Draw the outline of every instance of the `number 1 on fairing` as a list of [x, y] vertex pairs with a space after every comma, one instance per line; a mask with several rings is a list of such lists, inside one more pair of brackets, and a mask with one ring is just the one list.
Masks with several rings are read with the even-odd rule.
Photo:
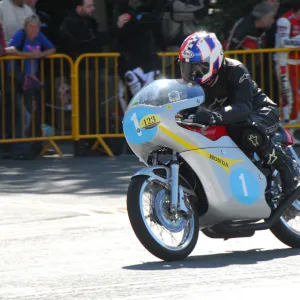
[[243, 191], [245, 197], [248, 197], [248, 192], [245, 179], [244, 173], [240, 173], [242, 174], [239, 176], [240, 181], [241, 180]]
[[133, 122], [138, 136], [142, 136], [141, 128], [140, 128], [136, 113], [134, 113], [131, 118], [131, 119]]

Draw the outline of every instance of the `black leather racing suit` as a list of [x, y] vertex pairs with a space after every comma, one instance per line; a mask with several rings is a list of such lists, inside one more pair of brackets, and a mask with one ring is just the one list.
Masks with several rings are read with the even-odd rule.
[[252, 79], [246, 67], [240, 62], [233, 59], [225, 58], [223, 66], [218, 74], [218, 77], [215, 83], [210, 86], [203, 86], [204, 92], [205, 90], [206, 100], [204, 106], [210, 110], [218, 112], [223, 124], [232, 124], [243, 123], [253, 121], [264, 130], [267, 134], [271, 135], [275, 133], [279, 124], [279, 112], [276, 104], [270, 99], [263, 92]]
[[200, 115], [203, 110], [208, 110], [215, 113], [217, 120], [217, 124], [222, 124], [227, 125], [230, 136], [245, 153], [256, 152], [267, 164], [271, 164], [280, 172], [284, 194], [288, 194], [293, 191], [298, 182], [296, 178], [298, 176], [298, 172], [291, 158], [286, 155], [278, 146], [272, 143], [270, 137], [276, 133], [279, 125], [279, 112], [276, 104], [266, 96], [262, 90], [258, 88], [256, 83], [252, 79], [246, 67], [240, 62], [236, 60], [225, 58], [223, 66], [219, 72], [216, 81], [211, 86], [203, 86], [206, 98], [205, 103], [199, 107], [196, 113]]

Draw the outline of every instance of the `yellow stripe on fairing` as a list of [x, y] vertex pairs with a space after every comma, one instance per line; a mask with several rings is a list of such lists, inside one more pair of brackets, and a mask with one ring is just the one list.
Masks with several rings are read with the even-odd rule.
[[234, 160], [226, 158], [225, 158], [212, 154], [209, 152], [202, 149], [196, 149], [198, 148], [194, 145], [186, 141], [179, 137], [171, 131], [161, 125], [159, 125], [159, 129], [165, 134], [183, 146], [188, 150], [195, 152], [207, 158], [208, 158], [216, 163], [224, 169], [226, 173], [229, 173], [230, 169], [230, 167], [234, 164], [241, 162], [243, 162], [243, 160]]

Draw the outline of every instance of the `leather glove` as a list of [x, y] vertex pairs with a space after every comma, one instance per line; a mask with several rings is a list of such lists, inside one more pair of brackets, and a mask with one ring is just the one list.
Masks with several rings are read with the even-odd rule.
[[199, 112], [198, 110], [194, 118], [194, 122], [197, 123], [205, 125], [215, 125], [222, 124], [222, 115], [216, 112], [212, 112], [207, 110], [200, 110]]

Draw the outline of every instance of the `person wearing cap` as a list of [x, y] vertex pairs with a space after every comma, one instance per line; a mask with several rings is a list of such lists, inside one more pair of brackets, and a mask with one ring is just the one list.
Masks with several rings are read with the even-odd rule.
[[262, 1], [266, 2], [272, 6], [275, 12], [275, 15], [278, 13], [280, 5], [280, 0], [264, 0]]
[[256, 5], [255, 5], [251, 13], [251, 15], [243, 17], [236, 22], [231, 31], [226, 49], [227, 50], [243, 50], [264, 48], [264, 42], [265, 31], [269, 29], [275, 21], [276, 12], [272, 6], [267, 2], [262, 2]]
[[[276, 12], [273, 6], [264, 1], [256, 5], [255, 5], [250, 15], [244, 17], [237, 21], [231, 31], [226, 48], [226, 50], [253, 50], [257, 49], [266, 48], [266, 32], [272, 25], [275, 21], [275, 16]], [[251, 74], [255, 81], [259, 82], [260, 85], [262, 85], [261, 70], [261, 66], [260, 55], [255, 55], [253, 60], [253, 55], [238, 55], [238, 59], [244, 62]]]

